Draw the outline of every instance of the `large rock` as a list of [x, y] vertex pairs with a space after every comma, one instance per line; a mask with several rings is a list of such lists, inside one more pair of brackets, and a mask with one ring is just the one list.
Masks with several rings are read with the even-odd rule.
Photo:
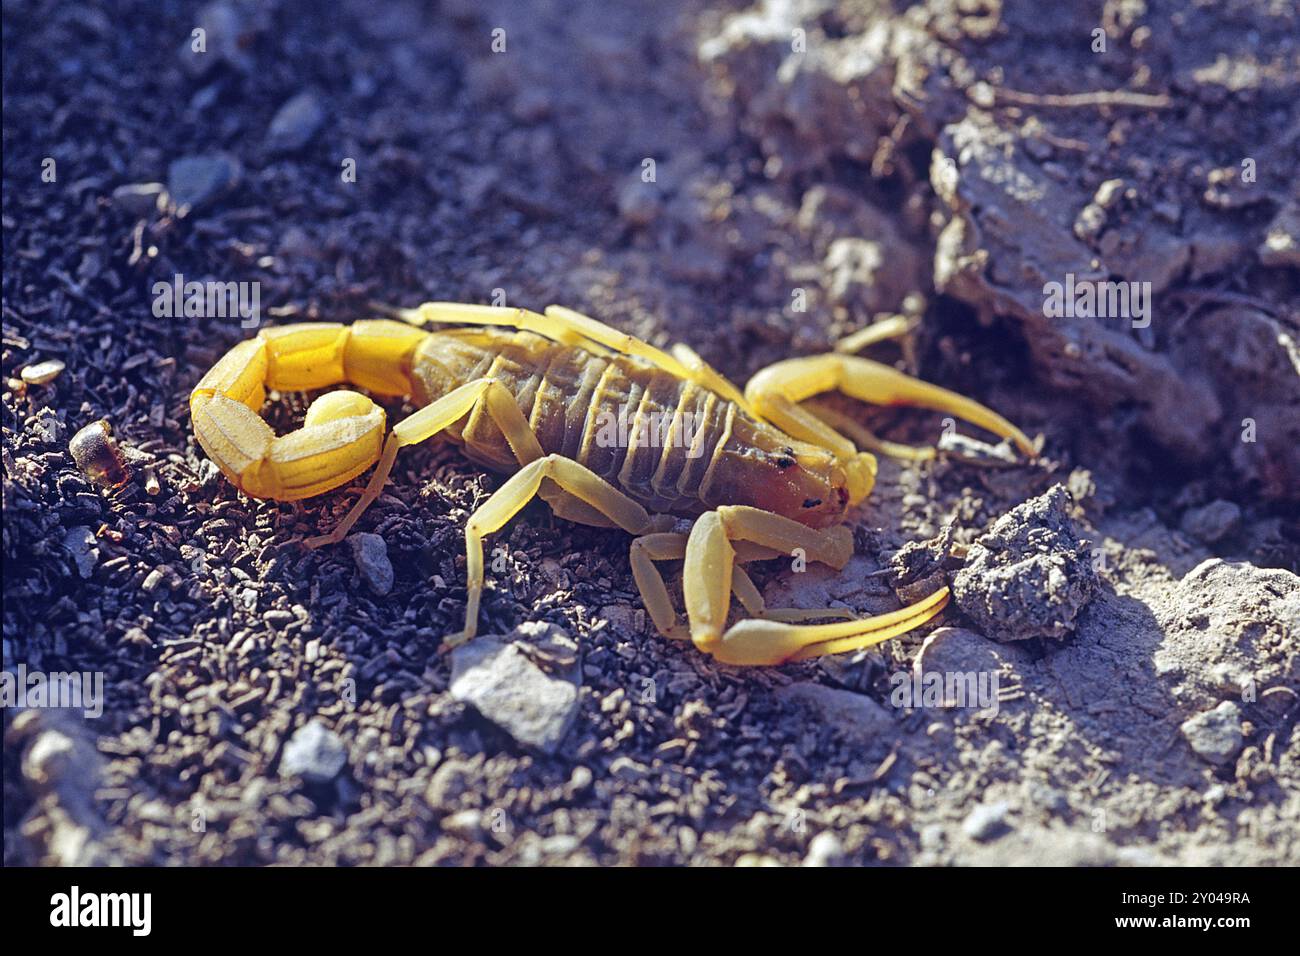
[[1171, 680], [1174, 699], [1192, 711], [1208, 710], [1229, 695], [1245, 701], [1290, 701], [1290, 694], [1265, 696], [1271, 688], [1300, 686], [1300, 648], [1295, 637], [1300, 631], [1300, 577], [1282, 569], [1265, 569], [1215, 558], [1203, 562], [1182, 578], [1171, 600], [1155, 608], [1165, 635], [1153, 654], [1156, 673]]
[[870, 742], [885, 738], [894, 731], [894, 720], [888, 710], [870, 698], [858, 693], [834, 688], [813, 682], [797, 682], [778, 689], [775, 693], [777, 700], [794, 703], [803, 707], [845, 736]]
[[987, 638], [1001, 642], [1041, 637], [1062, 638], [1073, 631], [1075, 618], [1096, 592], [1099, 582], [1088, 551], [1077, 534], [1070, 512], [1072, 500], [1064, 485], [1056, 485], [1040, 496], [1023, 503], [1001, 518], [970, 548], [965, 566], [953, 578], [953, 594], [960, 608], [977, 623]]

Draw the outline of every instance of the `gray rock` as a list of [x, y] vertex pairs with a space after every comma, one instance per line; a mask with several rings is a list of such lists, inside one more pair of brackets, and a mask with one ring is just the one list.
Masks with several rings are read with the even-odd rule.
[[41, 409], [28, 421], [33, 435], [37, 440], [45, 443], [52, 444], [58, 443], [68, 427], [59, 418], [52, 408], [46, 407]]
[[72, 557], [81, 579], [89, 579], [99, 559], [99, 553], [96, 543], [96, 538], [89, 528], [85, 526], [77, 526], [68, 530], [64, 539], [64, 546]]
[[1234, 760], [1243, 747], [1241, 723], [1242, 716], [1239, 707], [1231, 701], [1224, 701], [1212, 710], [1200, 713], [1184, 722], [1179, 729], [1198, 756], [1212, 764], [1226, 764]]
[[1300, 646], [1295, 639], [1300, 613], [1300, 577], [1281, 568], [1258, 568], [1244, 562], [1226, 562], [1215, 557], [1201, 563], [1182, 578], [1168, 601], [1154, 606], [1163, 636], [1152, 658], [1158, 676], [1168, 683], [1175, 698], [1187, 713], [1209, 710], [1223, 700], [1250, 694], [1259, 699], [1273, 686], [1295, 686], [1300, 667]]
[[987, 841], [1000, 835], [1008, 829], [1005, 819], [1010, 808], [1008, 803], [1004, 801], [979, 805], [967, 816], [962, 825], [963, 832], [972, 839], [980, 841]]
[[225, 152], [204, 155], [186, 156], [171, 162], [168, 171], [168, 190], [179, 214], [183, 215], [214, 201], [235, 188], [242, 177], [242, 166], [236, 158]]
[[1042, 495], [1020, 505], [994, 523], [970, 548], [965, 566], [953, 578], [953, 594], [959, 606], [991, 640], [1005, 642], [1040, 637], [1060, 638], [1072, 633], [1076, 616], [1094, 595], [1100, 583], [1088, 552], [1076, 531], [1069, 510], [1072, 499], [1064, 485], [1057, 484]]
[[326, 118], [325, 108], [314, 93], [307, 91], [294, 96], [279, 109], [273, 118], [268, 129], [267, 146], [272, 152], [287, 153], [294, 152], [305, 146], [320, 129]]
[[117, 187], [112, 194], [112, 199], [115, 204], [137, 218], [151, 219], [166, 209], [169, 198], [165, 185], [160, 182], [129, 184]]
[[325, 783], [334, 779], [346, 765], [347, 756], [345, 747], [338, 735], [317, 720], [311, 720], [298, 729], [285, 745], [280, 765], [281, 776], [288, 777], [296, 776], [310, 782]]
[[373, 593], [380, 597], [385, 596], [391, 591], [394, 581], [394, 571], [388, 555], [386, 542], [381, 536], [371, 533], [357, 533], [349, 536], [348, 540], [355, 563], [362, 578]]
[[844, 854], [843, 846], [838, 836], [831, 832], [827, 831], [818, 834], [810, 841], [808, 849], [803, 865], [807, 867], [832, 867], [842, 865]]
[[248, 50], [254, 35], [261, 29], [260, 18], [244, 5], [218, 0], [203, 7], [197, 15], [197, 27], [204, 31], [204, 51], [194, 51], [194, 35], [187, 36], [179, 51], [181, 64], [193, 77], [200, 78], [206, 75], [220, 63], [224, 62], [241, 73], [251, 73], [254, 61]]
[[785, 702], [793, 702], [806, 708], [844, 734], [868, 742], [883, 740], [894, 731], [894, 720], [889, 711], [870, 698], [850, 691], [833, 688], [813, 682], [797, 682], [775, 690], [775, 699]]
[[1180, 527], [1184, 532], [1206, 544], [1213, 544], [1233, 535], [1240, 530], [1242, 523], [1242, 512], [1239, 506], [1234, 503], [1220, 499], [1198, 508], [1189, 509], [1183, 516]]
[[998, 672], [1029, 663], [1030, 658], [1024, 650], [1014, 645], [1000, 645], [968, 629], [952, 627], [940, 627], [927, 636], [917, 656], [915, 666], [920, 671], [959, 672]]
[[898, 308], [908, 294], [924, 285], [924, 260], [889, 226], [884, 232], [872, 239], [842, 236], [831, 240], [822, 263], [822, 283], [827, 299], [832, 305], [843, 306], [862, 314], [873, 314]]
[[572, 680], [550, 676], [530, 660], [523, 646], [506, 638], [479, 637], [453, 650], [450, 692], [453, 698], [467, 704], [523, 745], [548, 754], [554, 753], [571, 727], [578, 708], [578, 685]]

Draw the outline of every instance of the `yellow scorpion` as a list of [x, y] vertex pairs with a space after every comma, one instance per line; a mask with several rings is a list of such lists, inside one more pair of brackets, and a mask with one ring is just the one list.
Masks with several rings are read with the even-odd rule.
[[[475, 635], [484, 580], [483, 544], [537, 494], [565, 519], [633, 534], [629, 563], [645, 606], [658, 631], [733, 665], [772, 665], [867, 647], [920, 626], [942, 611], [950, 596], [947, 587], [894, 613], [815, 624], [806, 622], [840, 616], [832, 610], [769, 609], [741, 564], [795, 554], [841, 571], [853, 554], [852, 535], [842, 521], [874, 486], [877, 459], [859, 445], [902, 457], [929, 458], [934, 451], [882, 442], [846, 415], [810, 399], [833, 390], [869, 403], [911, 405], [947, 412], [1014, 442], [1031, 458], [1036, 449], [1018, 428], [978, 403], [869, 359], [839, 352], [781, 361], [754, 374], [743, 392], [683, 345], [666, 352], [572, 310], [551, 306], [542, 315], [522, 309], [433, 302], [349, 325], [315, 322], [267, 328], [231, 349], [200, 381], [189, 398], [194, 431], [205, 452], [235, 486], [251, 497], [291, 501], [325, 493], [378, 464], [358, 502], [331, 533], [307, 540], [309, 548], [339, 542], [380, 494], [400, 449], [440, 434], [458, 442], [471, 460], [511, 476], [473, 513], [465, 526], [467, 597], [464, 628], [443, 645], [451, 648]], [[334, 390], [313, 400], [301, 428], [279, 437], [259, 415], [268, 390], [317, 390], [345, 382], [379, 396], [406, 398], [420, 408], [386, 433], [385, 410], [356, 390]], [[684, 627], [655, 562], [683, 560]], [[868, 327], [850, 351], [907, 331], [900, 317]], [[726, 626], [733, 593], [750, 617]], [[647, 423], [668, 422], [660, 442]]]

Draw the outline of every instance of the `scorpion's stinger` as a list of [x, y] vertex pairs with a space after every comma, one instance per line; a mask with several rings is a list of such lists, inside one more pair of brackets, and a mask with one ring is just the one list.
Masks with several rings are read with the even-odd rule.
[[385, 445], [377, 467], [360, 498], [347, 515], [331, 533], [307, 539], [306, 544], [310, 549], [340, 542], [364, 512], [381, 494], [400, 448], [420, 443], [436, 435], [472, 412], [481, 403], [492, 420], [502, 432], [521, 466], [542, 457], [543, 452], [537, 438], [511, 395], [500, 382], [490, 378], [480, 378], [458, 387], [446, 395], [412, 414], [395, 426]]

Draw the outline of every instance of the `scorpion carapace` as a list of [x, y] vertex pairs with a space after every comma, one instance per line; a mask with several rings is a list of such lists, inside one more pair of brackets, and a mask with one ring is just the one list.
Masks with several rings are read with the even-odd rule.
[[[946, 587], [906, 609], [869, 618], [810, 625], [806, 620], [841, 616], [830, 610], [769, 609], [741, 565], [749, 561], [794, 554], [841, 569], [852, 555], [852, 539], [843, 518], [873, 488], [877, 460], [850, 440], [919, 458], [930, 452], [877, 442], [865, 429], [809, 399], [832, 389], [877, 404], [909, 404], [948, 412], [1011, 440], [1027, 456], [1036, 452], [1026, 436], [999, 415], [969, 399], [855, 355], [831, 354], [785, 360], [757, 373], [742, 392], [683, 345], [668, 353], [573, 311], [552, 306], [543, 315], [520, 309], [436, 303], [396, 312], [398, 318], [271, 327], [230, 350], [199, 382], [189, 400], [196, 436], [212, 461], [249, 496], [292, 501], [331, 490], [378, 464], [358, 503], [331, 533], [308, 541], [313, 547], [340, 541], [383, 489], [399, 448], [442, 434], [459, 443], [471, 459], [511, 476], [466, 522], [467, 600], [465, 627], [443, 645], [451, 647], [475, 634], [484, 575], [482, 538], [500, 528], [534, 496], [543, 497], [562, 518], [634, 534], [630, 566], [657, 630], [732, 664], [772, 664], [865, 647], [913, 629], [937, 615], [949, 600]], [[316, 389], [352, 384], [377, 395], [407, 397], [420, 408], [385, 435], [385, 413], [371, 398], [350, 389], [324, 393], [310, 405], [301, 429], [278, 437], [259, 415], [267, 391]], [[656, 561], [684, 559], [683, 592], [688, 625], [681, 626]], [[726, 627], [732, 594], [751, 616]], [[672, 530], [683, 518], [694, 519], [689, 534]], [[427, 331], [419, 327], [434, 323], [458, 327]]]

